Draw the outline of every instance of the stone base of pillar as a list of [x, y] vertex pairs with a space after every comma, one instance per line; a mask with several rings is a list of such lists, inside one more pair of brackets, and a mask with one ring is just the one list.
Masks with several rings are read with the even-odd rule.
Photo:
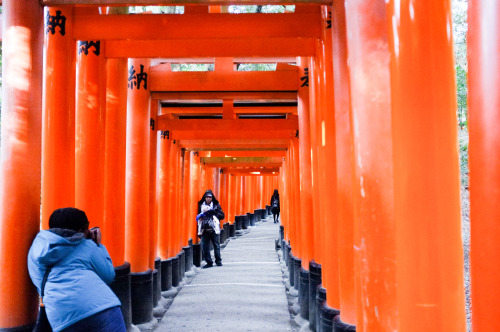
[[157, 306], [158, 304], [159, 299], [161, 296], [161, 294], [159, 298], [158, 293], [158, 279], [159, 271], [155, 268], [153, 271], [153, 298], [152, 296], [153, 302], [153, 308]]
[[178, 254], [179, 262], [179, 281], [183, 280], [183, 279], [185, 275], [185, 253], [182, 249]]
[[340, 320], [340, 316], [338, 315], [333, 318], [333, 332], [356, 332], [356, 326], [345, 323]]
[[167, 291], [171, 289], [172, 287], [172, 259], [169, 259], [161, 261], [161, 291]]
[[289, 245], [288, 248], [288, 259], [287, 263], [289, 272], [289, 277], [290, 285], [294, 287], [295, 289], [295, 258], [292, 253], [291, 251], [291, 247]]
[[300, 314], [303, 319], [309, 320], [309, 286], [310, 272], [301, 267], [300, 269], [299, 286], [299, 294], [298, 299], [300, 307]]
[[128, 262], [123, 263], [125, 264], [115, 267], [115, 278], [113, 282], [110, 286], [114, 293], [118, 298], [122, 304], [121, 309], [127, 330], [129, 330], [131, 326], [132, 322], [131, 295], [130, 263]]
[[[158, 256], [155, 260], [155, 268], [157, 271], [156, 290], [156, 295], [158, 299], [158, 302], [161, 298], [161, 258], [159, 257]], [[156, 307], [156, 304], [155, 305]]]
[[316, 308], [316, 323], [315, 330], [312, 331], [318, 332], [322, 331], [321, 330], [321, 310], [322, 306], [326, 303], [326, 298], [327, 294], [326, 293], [326, 289], [320, 285], [317, 287], [316, 302], [315, 306]]
[[193, 262], [194, 266], [199, 267], [201, 266], [201, 244], [193, 244], [192, 251], [193, 249]]
[[309, 278], [309, 321], [311, 330], [314, 331], [316, 330], [317, 318], [317, 312], [316, 301], [317, 289], [322, 282], [322, 275], [321, 273], [322, 269], [321, 264], [317, 264], [314, 260], [309, 263], [309, 273], [310, 271]]
[[230, 224], [229, 227], [229, 237], [233, 238], [237, 235], [235, 234], [236, 228], [234, 223], [232, 224]]
[[242, 216], [235, 216], [235, 228], [236, 226], [235, 230], [241, 230], [242, 228]]
[[138, 273], [130, 273], [131, 291], [132, 324], [136, 325], [150, 322], [153, 318], [153, 271], [150, 269], [146, 271]]
[[294, 287], [297, 291], [299, 290], [300, 280], [301, 263], [301, 259], [296, 257], [294, 257], [294, 267], [293, 271], [294, 275]]
[[187, 247], [183, 247], [184, 256], [185, 262], [185, 269], [184, 271], [186, 272], [190, 271], [191, 267], [192, 258], [190, 261], [191, 255], [191, 246], [185, 246]]
[[172, 263], [172, 285], [173, 287], [177, 287], [179, 284], [180, 276], [179, 269], [180, 271], [179, 264], [179, 258], [180, 257], [176, 256], [172, 258], [171, 257]]
[[251, 226], [251, 222], [249, 221], [253, 220], [253, 214], [251, 213], [247, 213], [246, 215], [242, 215], [241, 217], [242, 223], [242, 229], [247, 229], [250, 224]]
[[320, 322], [320, 330], [318, 331], [325, 332], [331, 332], [333, 328], [333, 318], [341, 313], [340, 312], [340, 311], [336, 309], [331, 308], [327, 306], [326, 302], [325, 301], [321, 307]]

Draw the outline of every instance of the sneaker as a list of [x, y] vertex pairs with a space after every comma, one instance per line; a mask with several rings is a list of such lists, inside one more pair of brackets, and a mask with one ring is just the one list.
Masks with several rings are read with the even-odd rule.
[[212, 264], [207, 264], [203, 266], [203, 269], [210, 268], [214, 265]]
[[221, 262], [217, 262], [216, 265], [218, 266], [222, 266], [222, 263]]

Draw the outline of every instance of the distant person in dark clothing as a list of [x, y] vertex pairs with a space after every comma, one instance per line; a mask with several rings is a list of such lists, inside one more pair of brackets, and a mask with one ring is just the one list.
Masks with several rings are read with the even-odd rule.
[[274, 189], [274, 191], [270, 201], [271, 210], [273, 214], [274, 222], [274, 223], [278, 223], [279, 222], [280, 206], [279, 194], [277, 189]]
[[196, 218], [198, 225], [198, 234], [201, 238], [203, 255], [206, 264], [203, 268], [208, 268], [213, 266], [213, 262], [211, 258], [210, 249], [210, 244], [211, 242], [214, 248], [215, 262], [217, 266], [222, 266], [222, 262], [220, 252], [220, 221], [224, 219], [225, 215], [221, 208], [219, 203], [211, 190], [207, 190], [201, 199], [198, 203], [198, 214]]

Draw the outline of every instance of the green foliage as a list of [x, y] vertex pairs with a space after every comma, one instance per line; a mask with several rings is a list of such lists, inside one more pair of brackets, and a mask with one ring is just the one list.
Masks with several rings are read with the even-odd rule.
[[462, 186], [468, 187], [469, 183], [469, 178], [468, 155], [468, 148], [469, 140], [468, 131], [465, 129], [459, 129], [459, 152], [460, 164], [461, 182]]
[[465, 129], [468, 125], [467, 108], [467, 96], [468, 92], [467, 79], [467, 73], [461, 66], [457, 65], [456, 68], [456, 75], [457, 97], [457, 109], [458, 123], [461, 129]]

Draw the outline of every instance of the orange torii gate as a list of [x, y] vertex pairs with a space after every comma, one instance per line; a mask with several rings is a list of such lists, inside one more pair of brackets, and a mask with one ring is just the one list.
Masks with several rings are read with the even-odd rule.
[[[212, 188], [228, 213], [228, 233], [236, 218], [260, 208], [275, 187], [281, 191], [283, 246], [290, 255], [295, 287], [299, 290], [301, 313], [314, 327], [355, 325], [358, 331], [418, 330], [465, 331], [465, 322], [457, 145], [450, 1], [432, 2], [352, 0], [348, 1], [298, 0], [295, 13], [231, 15], [219, 9], [230, 2], [188, 1], [183, 15], [127, 15], [125, 5], [175, 5], [172, 0], [2, 0], [3, 79], [2, 126], [0, 178], [0, 330], [29, 330], [36, 318], [37, 296], [26, 271], [26, 254], [38, 229], [47, 228], [48, 217], [55, 208], [71, 205], [85, 209], [94, 225], [100, 225], [119, 277], [132, 275], [131, 294], [120, 294], [128, 324], [150, 320], [155, 296], [137, 305], [134, 294], [151, 292], [161, 270], [161, 289], [175, 285], [196, 259], [195, 206], [205, 189]], [[498, 249], [497, 161], [500, 149], [495, 129], [499, 99], [500, 4], [496, 1], [471, 1], [469, 8], [469, 66], [471, 165], [471, 269], [474, 330], [500, 330], [496, 300], [499, 296], [496, 261]], [[204, 60], [215, 64], [214, 72], [174, 72], [155, 58]], [[249, 58], [256, 62], [280, 62], [275, 72], [235, 72], [234, 64]], [[219, 104], [206, 107], [176, 107], [162, 101], [205, 102], [216, 99]], [[241, 106], [240, 101], [266, 100], [271, 106]], [[319, 307], [314, 306], [315, 287], [319, 282], [318, 297], [326, 301]], [[219, 118], [184, 120], [183, 115]], [[251, 4], [282, 4], [275, 0]], [[296, 58], [297, 67], [284, 64]], [[293, 103], [280, 106], [279, 100]]]

